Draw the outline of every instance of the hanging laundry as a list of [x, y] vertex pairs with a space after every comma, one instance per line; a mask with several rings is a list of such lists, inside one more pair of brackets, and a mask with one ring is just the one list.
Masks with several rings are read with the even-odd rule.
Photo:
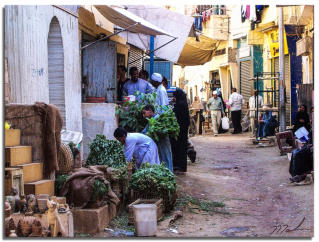
[[250, 5], [246, 5], [246, 19], [249, 19], [250, 17]]
[[261, 22], [261, 15], [262, 13], [263, 5], [256, 5], [256, 21], [254, 22], [259, 23]]
[[256, 6], [255, 5], [251, 5], [250, 10], [250, 19], [249, 17], [250, 21], [254, 21], [253, 22], [257, 20], [256, 13]]
[[244, 22], [245, 22], [246, 16], [246, 5], [241, 5], [241, 21]]

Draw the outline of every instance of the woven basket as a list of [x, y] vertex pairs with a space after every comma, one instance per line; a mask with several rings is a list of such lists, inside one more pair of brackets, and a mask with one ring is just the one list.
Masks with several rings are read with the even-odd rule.
[[58, 174], [67, 174], [71, 172], [72, 170], [74, 160], [73, 159], [73, 155], [72, 151], [69, 146], [69, 145], [65, 143], [61, 143], [58, 155], [58, 159], [59, 171], [55, 172]]

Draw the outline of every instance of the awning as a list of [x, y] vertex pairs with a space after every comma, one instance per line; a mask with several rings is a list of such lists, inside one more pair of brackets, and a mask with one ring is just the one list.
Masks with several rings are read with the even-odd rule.
[[199, 35], [199, 41], [196, 41], [196, 38], [192, 37], [188, 37], [180, 56], [177, 62], [178, 64], [188, 66], [200, 65], [205, 64], [205, 63], [210, 61], [214, 55], [214, 54], [217, 49], [220, 42], [220, 41], [212, 39], [203, 35]]
[[[155, 56], [172, 62], [176, 63], [180, 55], [188, 36], [189, 36], [194, 20], [192, 17], [188, 16], [175, 12], [174, 12], [162, 7], [151, 5], [127, 5], [126, 7], [128, 11], [140, 17], [164, 30], [165, 32], [172, 33], [177, 39], [171, 42], [172, 38], [168, 36], [162, 35], [158, 35], [155, 39], [155, 47], [156, 51], [154, 52]], [[139, 34], [128, 32], [124, 32], [119, 35], [126, 39], [128, 43], [133, 45], [143, 50], [149, 50], [149, 36], [143, 34]]]
[[[97, 5], [95, 5], [96, 9], [98, 9], [103, 16], [113, 23], [125, 29], [129, 27], [129, 31], [135, 33], [139, 33], [147, 35], [151, 35], [155, 36], [160, 35], [166, 35], [172, 37], [173, 37], [171, 34], [165, 31], [149, 22], [142, 18], [128, 11], [123, 8], [115, 6]], [[131, 26], [135, 24], [135, 23], [139, 23], [138, 24], [132, 27], [129, 26]]]
[[85, 31], [89, 33], [94, 35], [103, 33], [107, 35], [114, 33], [113, 26], [115, 25], [112, 23], [103, 16], [101, 14], [94, 6], [90, 5], [82, 5], [79, 9], [79, 24], [83, 29]]

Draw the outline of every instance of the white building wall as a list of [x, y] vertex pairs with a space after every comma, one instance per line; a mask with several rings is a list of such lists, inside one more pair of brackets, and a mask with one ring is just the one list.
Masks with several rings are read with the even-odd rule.
[[82, 132], [81, 97], [80, 55], [79, 50], [78, 27], [78, 18], [60, 9], [53, 6], [23, 6], [5, 6], [5, 58], [8, 63], [8, 75], [10, 90], [9, 99], [9, 103], [33, 104], [38, 101], [49, 103], [48, 70], [48, 51], [47, 42], [50, 23], [55, 15], [59, 21], [61, 29], [64, 52], [65, 103], [66, 109], [66, 129]]

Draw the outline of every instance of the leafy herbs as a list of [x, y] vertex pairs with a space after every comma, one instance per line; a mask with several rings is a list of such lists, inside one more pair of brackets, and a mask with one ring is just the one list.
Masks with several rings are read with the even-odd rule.
[[134, 190], [134, 191], [149, 197], [158, 197], [163, 198], [165, 208], [170, 207], [174, 204], [176, 197], [176, 191], [177, 187], [176, 180], [174, 175], [163, 163], [160, 165], [151, 165], [148, 163], [144, 163], [139, 170], [136, 171], [132, 176], [130, 181], [129, 188]]
[[[174, 113], [170, 107], [166, 106], [161, 106], [156, 104], [156, 93], [149, 94], [145, 94], [137, 92], [136, 91], [137, 101], [129, 101], [125, 102], [122, 106], [117, 107], [116, 113], [119, 118], [119, 125], [124, 128], [129, 132], [140, 132], [144, 129], [147, 124], [149, 124], [149, 129], [147, 135], [153, 139], [158, 142], [160, 137], [169, 136], [173, 138], [177, 139], [179, 134], [179, 126]], [[160, 114], [157, 119], [151, 118], [147, 120], [143, 118], [142, 111], [143, 107], [148, 104], [154, 105], [155, 112]]]
[[225, 204], [221, 202], [210, 201], [201, 199], [188, 195], [183, 195], [178, 198], [176, 203], [176, 207], [180, 209], [187, 207], [191, 212], [196, 213], [198, 213], [196, 211], [208, 212], [209, 215], [213, 215], [214, 213], [227, 214], [229, 213], [225, 211]]
[[92, 142], [89, 147], [90, 151], [87, 160], [86, 164], [89, 165], [105, 165], [109, 167], [117, 168], [122, 167], [127, 165], [123, 150], [123, 146], [122, 145], [119, 141], [115, 140], [107, 140], [105, 136], [103, 135], [97, 134], [95, 139]]
[[55, 181], [55, 194], [59, 194], [59, 193], [66, 181], [70, 176], [71, 175], [65, 174], [61, 175], [57, 175]]
[[169, 136], [177, 140], [177, 139], [179, 135], [180, 128], [174, 113], [171, 108], [165, 106], [161, 108], [162, 112], [157, 119], [152, 118], [148, 119], [149, 128], [147, 134], [147, 135], [153, 139], [153, 140], [158, 142], [161, 136], [162, 137]]
[[112, 172], [116, 179], [128, 179], [128, 166], [123, 150], [123, 146], [119, 141], [115, 140], [107, 140], [105, 136], [98, 134], [92, 142], [89, 147], [90, 151], [87, 159], [86, 166], [93, 165], [103, 165], [114, 168]]
[[129, 132], [141, 132], [145, 127], [148, 121], [144, 119], [142, 113], [142, 109], [145, 105], [150, 104], [154, 106], [155, 108], [157, 107], [156, 102], [156, 93], [154, 93], [146, 94], [137, 92], [133, 95], [137, 96], [137, 100], [135, 101], [127, 101], [122, 105], [117, 107], [116, 111], [116, 115], [118, 115], [119, 119], [119, 125], [124, 128]]
[[108, 192], [108, 186], [98, 179], [95, 179], [93, 189], [91, 196], [90, 201], [94, 202], [98, 200], [102, 200], [107, 196]]

